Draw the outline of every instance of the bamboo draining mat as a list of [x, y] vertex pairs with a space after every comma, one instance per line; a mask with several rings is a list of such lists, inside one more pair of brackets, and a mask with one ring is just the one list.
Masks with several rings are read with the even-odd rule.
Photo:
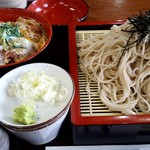
[[[92, 93], [93, 94], [90, 94], [86, 91], [87, 83], [88, 83], [88, 79], [85, 74], [81, 71], [79, 64], [79, 60], [78, 62], [78, 68], [79, 86], [80, 102], [80, 106], [81, 116], [83, 117], [100, 116], [113, 116], [122, 115], [121, 113], [110, 111], [108, 107], [106, 107], [100, 99], [98, 94], [97, 95], [96, 93], [98, 93], [98, 88], [97, 84], [94, 82], [93, 81], [90, 85], [90, 93]], [[88, 39], [97, 34], [106, 34], [110, 31], [108, 30], [99, 30], [93, 31], [86, 30], [82, 31], [76, 31], [76, 39], [77, 45], [84, 40]], [[141, 114], [140, 110], [138, 110], [139, 112], [139, 114]], [[95, 93], [94, 95], [93, 93]]]

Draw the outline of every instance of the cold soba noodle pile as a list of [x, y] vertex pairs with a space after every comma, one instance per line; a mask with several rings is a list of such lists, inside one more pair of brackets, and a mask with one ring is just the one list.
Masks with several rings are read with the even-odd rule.
[[123, 24], [119, 26], [113, 25], [109, 33], [101, 35], [94, 36], [88, 40], [84, 41], [78, 45], [79, 49], [78, 56], [79, 54], [79, 62], [81, 69], [89, 78], [89, 82], [87, 85], [87, 91], [89, 92], [90, 81], [95, 81], [98, 85], [98, 92], [100, 98], [105, 105], [112, 111], [118, 111], [127, 115], [132, 114], [138, 114], [138, 108], [144, 113], [150, 113], [150, 51], [150, 10], [144, 14], [140, 13], [140, 15], [134, 16], [130, 18]]

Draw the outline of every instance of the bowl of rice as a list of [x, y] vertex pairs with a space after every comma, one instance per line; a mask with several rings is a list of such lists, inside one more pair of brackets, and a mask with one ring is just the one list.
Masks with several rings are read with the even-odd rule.
[[62, 124], [68, 112], [74, 96], [74, 84], [72, 79], [68, 72], [58, 66], [52, 64], [44, 63], [30, 63], [32, 64], [23, 65], [12, 70], [7, 73], [1, 77], [0, 84], [1, 84], [0, 89], [0, 94], [1, 98], [0, 105], [0, 124], [5, 128], [19, 137], [31, 143], [31, 144], [38, 145], [47, 143], [53, 140], [58, 134]]
[[23, 63], [33, 58], [43, 51], [48, 45], [51, 39], [52, 35], [52, 27], [50, 22], [45, 18], [37, 14], [26, 9], [16, 8], [0, 8], [1, 15], [0, 16], [0, 68], [5, 68], [11, 66], [17, 65], [21, 63]]

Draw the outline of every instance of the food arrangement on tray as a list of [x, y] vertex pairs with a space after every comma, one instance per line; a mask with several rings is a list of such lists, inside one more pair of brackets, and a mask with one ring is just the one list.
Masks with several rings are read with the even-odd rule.
[[[150, 12], [149, 10], [146, 14], [142, 14], [131, 17], [129, 17], [127, 21], [120, 25], [116, 25], [111, 23], [112, 25], [106, 32], [105, 28], [110, 24], [107, 22], [98, 22], [95, 26], [99, 26], [99, 30], [95, 30], [92, 34], [91, 27], [94, 29], [94, 23], [83, 23], [73, 24], [70, 28], [70, 36], [75, 34], [76, 39], [71, 38], [71, 42], [70, 51], [71, 55], [70, 64], [72, 65], [73, 61], [71, 59], [75, 60], [77, 64], [76, 68], [78, 70], [71, 70], [71, 74], [75, 77], [76, 82], [79, 87], [79, 92], [72, 106], [72, 122], [75, 124], [105, 124], [128, 123], [126, 124], [135, 123], [142, 123], [149, 122], [149, 106], [150, 96], [148, 90], [150, 86], [150, 72], [149, 63], [150, 49], [149, 45], [150, 37], [149, 26], [150, 20], [149, 16]], [[90, 31], [85, 29], [87, 25], [90, 26]], [[72, 47], [76, 44], [77, 49]], [[82, 37], [82, 41], [80, 41], [80, 37]], [[90, 36], [86, 37], [88, 33]], [[78, 28], [82, 28], [81, 30]]]
[[[146, 14], [142, 14], [129, 18], [128, 21], [120, 25], [120, 22], [93, 22], [78, 23], [78, 21], [83, 21], [87, 16], [88, 8], [85, 4], [85, 9], [81, 8], [83, 14], [80, 19], [77, 17], [71, 27], [70, 39], [72, 39], [70, 43], [70, 66], [71, 74], [74, 78], [77, 92], [71, 108], [71, 117], [73, 124], [77, 125], [96, 124], [121, 124], [144, 123], [150, 123], [149, 112], [149, 100], [150, 96], [148, 92], [150, 84], [149, 76], [149, 47], [148, 47], [150, 40], [149, 26], [150, 20], [149, 22], [150, 11], [146, 12]], [[60, 24], [60, 17], [56, 17], [56, 24]], [[79, 30], [78, 27], [87, 27], [91, 26], [87, 30], [83, 29]], [[66, 21], [61, 24], [68, 24], [68, 20]], [[98, 30], [93, 29], [98, 26], [100, 26]], [[16, 46], [8, 41], [8, 44]], [[105, 51], [98, 51], [103, 48]], [[22, 44], [18, 46], [22, 49]], [[29, 45], [33, 48], [33, 44]], [[47, 44], [42, 48], [46, 48]], [[75, 50], [77, 45], [77, 51]], [[35, 8], [34, 9], [37, 9], [37, 5]], [[70, 7], [68, 7], [71, 11]]]

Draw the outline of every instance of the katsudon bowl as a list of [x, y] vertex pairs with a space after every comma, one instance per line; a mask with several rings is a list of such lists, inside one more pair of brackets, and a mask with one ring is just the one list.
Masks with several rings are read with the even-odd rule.
[[[35, 145], [39, 145], [47, 143], [53, 140], [58, 134], [63, 122], [67, 115], [71, 104], [74, 97], [75, 88], [74, 87], [74, 83], [69, 73], [62, 68], [58, 66], [52, 64], [46, 63], [30, 63], [32, 64], [23, 65], [12, 70], [7, 73], [1, 77], [0, 84], [0, 98], [1, 96], [0, 105], [0, 124], [5, 128], [17, 136]], [[34, 111], [34, 117], [32, 114]]]
[[51, 24], [47, 19], [36, 13], [30, 11], [30, 10], [18, 8], [0, 8], [0, 60], [0, 68], [5, 68], [11, 66], [18, 65], [27, 61], [33, 58], [43, 51], [48, 45], [51, 39], [52, 35], [52, 28]]

